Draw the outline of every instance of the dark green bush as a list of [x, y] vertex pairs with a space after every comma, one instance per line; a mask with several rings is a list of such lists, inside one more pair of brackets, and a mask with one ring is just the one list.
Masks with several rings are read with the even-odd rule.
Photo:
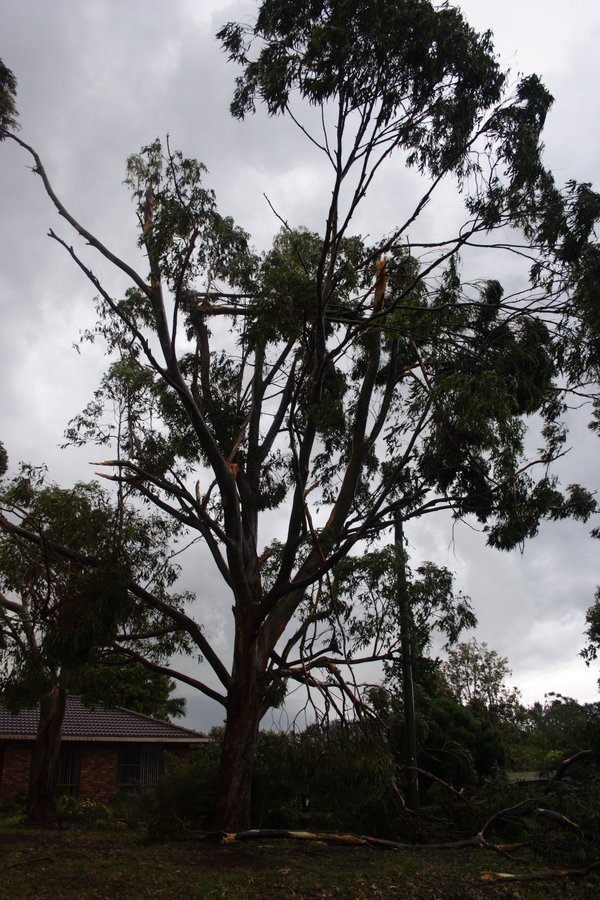
[[[252, 827], [309, 828], [392, 835], [398, 831], [397, 820], [402, 806], [395, 784], [395, 763], [392, 755], [379, 738], [365, 736], [354, 726], [335, 725], [325, 729], [314, 726], [302, 734], [261, 732], [257, 740], [252, 786]], [[213, 825], [217, 796], [220, 743], [218, 733], [214, 743], [195, 752], [190, 761], [185, 763], [172, 759], [168, 761], [166, 773], [150, 798], [155, 819], [163, 823], [168, 831], [181, 831], [183, 822], [208, 831]]]
[[174, 757], [167, 757], [165, 774], [148, 798], [149, 805], [156, 818], [164, 821], [174, 819], [192, 823], [199, 828], [210, 828], [214, 819], [217, 795], [220, 742], [216, 741], [194, 751], [189, 760], [182, 761]]
[[389, 837], [399, 835], [402, 804], [396, 781], [396, 767], [393, 754], [377, 732], [368, 735], [356, 725], [345, 725], [335, 723], [326, 728], [312, 726], [298, 738], [298, 770], [308, 803], [307, 818], [309, 826], [318, 829], [356, 832]]

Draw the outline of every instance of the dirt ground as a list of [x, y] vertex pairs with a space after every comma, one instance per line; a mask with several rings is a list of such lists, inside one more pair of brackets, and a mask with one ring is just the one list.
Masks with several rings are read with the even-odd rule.
[[212, 897], [227, 898], [345, 898], [349, 900], [402, 897], [417, 900], [457, 900], [499, 897], [528, 898], [587, 898], [600, 895], [600, 874], [582, 878], [511, 884], [481, 881], [482, 871], [532, 872], [531, 861], [503, 858], [491, 852], [479, 850], [447, 851], [384, 851], [367, 847], [348, 847], [312, 842], [266, 840], [222, 845], [193, 839], [149, 845], [142, 831], [85, 832], [76, 826], [54, 831], [0, 830], [0, 895], [9, 898], [37, 898], [51, 900], [63, 898], [92, 898], [96, 900], [143, 897], [164, 898]]

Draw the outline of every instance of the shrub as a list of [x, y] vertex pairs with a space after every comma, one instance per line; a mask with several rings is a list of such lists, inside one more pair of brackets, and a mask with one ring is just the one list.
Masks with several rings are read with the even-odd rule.
[[115, 811], [113, 807], [95, 800], [68, 796], [60, 796], [55, 803], [58, 823], [77, 822], [95, 828], [115, 823]]
[[179, 820], [191, 823], [201, 828], [209, 828], [214, 818], [217, 794], [220, 743], [216, 741], [194, 751], [189, 760], [184, 761], [167, 756], [165, 774], [147, 798], [149, 809], [159, 820]]

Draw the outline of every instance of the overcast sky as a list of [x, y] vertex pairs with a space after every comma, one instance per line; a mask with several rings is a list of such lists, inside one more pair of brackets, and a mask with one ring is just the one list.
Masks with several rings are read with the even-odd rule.
[[[236, 71], [221, 53], [213, 34], [228, 20], [251, 19], [255, 3], [215, 0], [4, 0], [0, 5], [0, 56], [18, 78], [21, 137], [38, 149], [59, 195], [73, 214], [119, 254], [136, 261], [135, 216], [123, 181], [125, 158], [156, 137], [170, 133], [172, 145], [208, 165], [207, 185], [215, 189], [220, 209], [250, 232], [257, 249], [265, 249], [279, 226], [263, 197], [264, 192], [288, 222], [321, 230], [328, 188], [321, 162], [292, 127], [261, 114], [240, 124], [227, 113]], [[20, 149], [6, 141], [0, 148], [0, 436], [14, 465], [20, 460], [49, 464], [51, 477], [64, 485], [89, 476], [94, 450], [58, 450], [65, 425], [91, 397], [104, 363], [100, 347], [85, 347], [79, 356], [72, 348], [80, 330], [94, 323], [92, 291], [56, 243], [45, 237], [49, 226], [73, 240], [54, 213]], [[428, 521], [408, 529], [413, 560], [430, 559], [457, 572], [457, 586], [472, 598], [479, 619], [478, 638], [509, 658], [514, 679], [528, 703], [554, 690], [588, 701], [597, 699], [596, 673], [577, 656], [583, 642], [584, 616], [600, 578], [599, 543], [589, 539], [589, 527], [570, 522], [549, 526], [520, 553], [504, 554], [485, 548], [482, 536], [461, 525], [452, 531], [448, 523]], [[479, 30], [492, 29], [501, 62], [515, 73], [537, 71], [556, 100], [545, 134], [546, 158], [560, 183], [569, 178], [600, 184], [600, 95], [597, 89], [597, 48], [600, 42], [600, 3], [589, 0], [502, 0], [469, 0], [460, 4], [469, 22]], [[356, 230], [378, 235], [382, 221], [390, 228], [402, 212], [401, 172], [396, 169], [371, 194]], [[598, 449], [579, 417], [574, 416], [570, 453], [560, 468], [566, 482], [580, 479], [593, 489], [599, 485]], [[225, 650], [227, 639], [225, 612], [214, 602], [220, 591], [217, 577], [202, 571], [199, 601], [205, 610], [206, 629]], [[220, 709], [190, 696], [190, 725], [204, 729], [221, 720]], [[423, 226], [435, 230], [448, 212], [444, 204], [430, 208]], [[197, 589], [197, 570], [189, 567], [185, 583]], [[107, 286], [118, 292], [123, 285], [109, 272]]]

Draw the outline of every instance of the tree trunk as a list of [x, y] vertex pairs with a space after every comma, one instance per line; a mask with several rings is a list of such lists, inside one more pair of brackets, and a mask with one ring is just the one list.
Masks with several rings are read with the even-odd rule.
[[40, 701], [40, 715], [37, 733], [33, 751], [31, 771], [27, 804], [27, 816], [32, 822], [41, 823], [50, 821], [56, 816], [56, 799], [55, 795], [58, 770], [58, 762], [66, 703], [66, 692], [63, 686], [57, 685]]
[[225, 730], [221, 755], [219, 791], [215, 826], [220, 830], [232, 832], [248, 829], [251, 824], [251, 783], [255, 748], [259, 725], [263, 710], [262, 706], [261, 673], [255, 647], [242, 647], [236, 654], [228, 700]]
[[417, 764], [417, 747], [416, 714], [414, 694], [412, 647], [412, 618], [406, 578], [406, 561], [404, 548], [402, 520], [397, 518], [395, 524], [394, 539], [400, 558], [397, 582], [397, 596], [400, 614], [401, 647], [402, 657], [402, 689], [405, 725], [405, 760], [408, 776], [408, 798], [410, 807], [414, 812], [418, 812], [420, 804], [418, 774], [416, 770]]

